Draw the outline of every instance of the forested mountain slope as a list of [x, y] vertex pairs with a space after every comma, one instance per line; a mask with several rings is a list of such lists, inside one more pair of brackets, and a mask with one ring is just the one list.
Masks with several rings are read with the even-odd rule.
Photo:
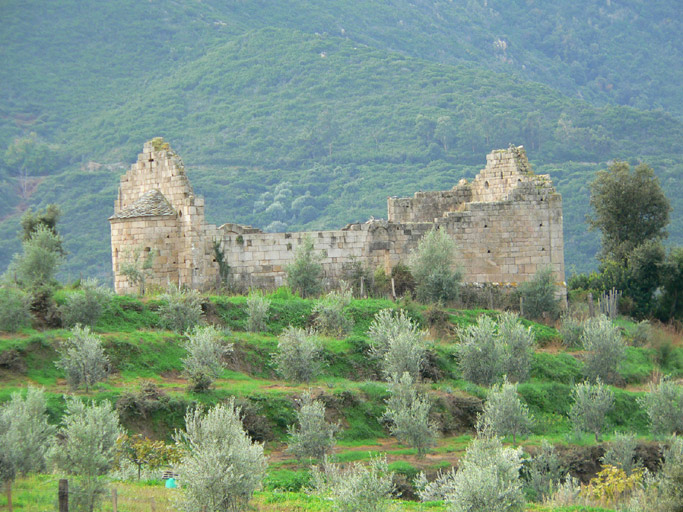
[[681, 157], [680, 45], [672, 34], [677, 2], [574, 2], [569, 6], [542, 6], [532, 2], [303, 2], [152, 2], [80, 3], [7, 2], [1, 6], [0, 59], [0, 150], [5, 151], [0, 174], [0, 268], [17, 248], [18, 217], [27, 206], [59, 202], [66, 213], [62, 229], [71, 255], [65, 273], [74, 278], [78, 273], [106, 275], [109, 270], [108, 223], [119, 177], [147, 139], [162, 134], [184, 158], [197, 193], [207, 196], [207, 213], [211, 222], [237, 221], [275, 229], [333, 227], [372, 216], [385, 217], [385, 196], [410, 194], [419, 189], [445, 189], [481, 168], [487, 151], [513, 143], [525, 145], [537, 172], [550, 172], [564, 197], [567, 264], [589, 269], [597, 244], [595, 235], [587, 235], [583, 223], [592, 173], [613, 158], [648, 161], [654, 167], [677, 208], [670, 231], [679, 244], [683, 237], [680, 200], [673, 195], [683, 168]]

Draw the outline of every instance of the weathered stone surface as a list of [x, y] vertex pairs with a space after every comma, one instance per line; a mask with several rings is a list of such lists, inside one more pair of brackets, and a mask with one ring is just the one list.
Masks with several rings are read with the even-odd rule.
[[156, 254], [147, 284], [164, 287], [170, 284], [206, 288], [216, 284], [219, 272], [213, 244], [217, 244], [235, 279], [245, 286], [272, 288], [285, 283], [285, 268], [292, 262], [297, 247], [305, 236], [311, 235], [317, 251], [321, 251], [325, 278], [333, 282], [342, 275], [344, 265], [354, 260], [369, 268], [383, 267], [387, 273], [399, 262], [405, 262], [424, 234], [434, 227], [443, 228], [457, 243], [464, 281], [513, 285], [526, 281], [541, 267], [552, 266], [559, 285], [564, 286], [562, 201], [547, 175], [533, 175], [522, 146], [494, 151], [487, 156], [487, 166], [469, 183], [463, 179], [449, 191], [419, 192], [411, 198], [388, 198], [388, 219], [348, 225], [340, 230], [305, 233], [264, 233], [254, 227], [228, 223], [216, 227], [205, 222], [203, 198], [195, 196], [180, 159], [162, 139], [155, 139], [146, 143], [137, 161], [122, 178], [111, 224], [112, 255], [116, 292], [123, 293], [135, 290], [120, 272], [121, 263], [130, 259], [137, 250]]

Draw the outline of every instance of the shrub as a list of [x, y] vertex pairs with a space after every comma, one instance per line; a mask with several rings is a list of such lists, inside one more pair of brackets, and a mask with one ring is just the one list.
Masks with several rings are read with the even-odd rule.
[[0, 331], [15, 332], [21, 328], [30, 324], [30, 300], [23, 292], [16, 288], [4, 287], [0, 287]]
[[592, 385], [590, 382], [578, 383], [575, 385], [572, 391], [574, 402], [570, 410], [569, 416], [575, 431], [589, 432], [594, 434], [596, 442], [599, 442], [599, 437], [604, 425], [606, 414], [612, 409], [614, 402], [614, 394], [607, 388], [603, 384], [599, 377], [597, 378], [596, 383]]
[[252, 292], [247, 299], [247, 308], [248, 314], [247, 329], [251, 332], [263, 332], [267, 330], [268, 311], [271, 303], [269, 299], [265, 298], [261, 292]]
[[617, 507], [622, 503], [628, 503], [633, 495], [641, 489], [643, 477], [643, 469], [637, 469], [630, 474], [628, 474], [622, 469], [607, 464], [581, 491], [581, 495], [588, 499], [591, 503], [602, 506]]
[[64, 259], [64, 254], [61, 237], [44, 224], [39, 224], [31, 234], [29, 238], [23, 241], [23, 254], [16, 254], [6, 274], [15, 277], [23, 289], [36, 290], [42, 287], [52, 287], [57, 269]]
[[538, 270], [531, 280], [522, 283], [519, 287], [519, 291], [523, 301], [523, 306], [524, 316], [531, 318], [541, 318], [543, 314], [547, 314], [554, 319], [559, 311], [559, 302], [556, 297], [555, 277], [552, 268], [547, 267]]
[[614, 383], [619, 378], [618, 368], [625, 356], [626, 346], [617, 327], [605, 316], [600, 316], [587, 321], [581, 339], [583, 347], [587, 352], [584, 362], [584, 374], [589, 380], [594, 381], [599, 378], [605, 382]]
[[368, 330], [368, 335], [371, 340], [371, 354], [381, 361], [382, 370], [386, 378], [391, 378], [393, 374], [400, 375], [407, 371], [415, 381], [419, 380], [421, 370], [424, 365], [426, 354], [426, 332], [419, 330], [419, 326], [402, 310], [395, 312], [389, 309], [378, 311]]
[[409, 262], [410, 269], [416, 283], [417, 298], [422, 302], [438, 302], [454, 300], [458, 294], [458, 288], [462, 279], [461, 271], [455, 270], [456, 261], [455, 250], [455, 243], [443, 228], [436, 229], [432, 228], [420, 241], [416, 249], [411, 255]]
[[414, 293], [416, 284], [410, 268], [406, 265], [400, 262], [391, 269], [390, 277], [387, 284], [390, 292], [391, 290], [391, 279], [394, 279], [394, 290], [396, 294], [396, 297], [405, 297]]
[[336, 510], [340, 512], [384, 512], [387, 508], [387, 502], [394, 489], [390, 472], [385, 457], [379, 457], [371, 460], [367, 467], [357, 462], [347, 468], [343, 468], [339, 465], [325, 462], [321, 468], [316, 466], [312, 468], [313, 489], [315, 493], [332, 499]]
[[309, 234], [301, 239], [300, 243], [296, 249], [294, 261], [286, 267], [287, 277], [287, 284], [293, 291], [297, 292], [303, 297], [318, 296], [322, 290], [321, 279], [323, 270], [320, 262], [323, 256], [315, 253], [313, 240]]
[[92, 511], [97, 500], [104, 494], [104, 482], [97, 477], [107, 474], [115, 463], [116, 447], [116, 440], [122, 433], [117, 413], [107, 399], [97, 404], [93, 402], [87, 404], [76, 398], [66, 398], [66, 412], [56, 440], [50, 452], [51, 458], [60, 470], [76, 477], [76, 483], [70, 489], [70, 506], [77, 511]]
[[322, 367], [322, 348], [320, 340], [314, 330], [307, 330], [288, 326], [280, 336], [278, 344], [278, 351], [273, 358], [278, 371], [283, 378], [297, 382], [308, 382], [318, 375]]
[[181, 333], [195, 326], [202, 318], [201, 298], [198, 292], [194, 290], [185, 291], [174, 288], [168, 293], [162, 295], [161, 298], [163, 302], [159, 307], [159, 314], [162, 327]]
[[433, 501], [444, 501], [449, 494], [453, 491], [456, 473], [456, 469], [452, 468], [446, 472], [439, 471], [433, 481], [429, 482], [424, 472], [422, 472], [415, 478], [414, 485], [418, 496], [422, 502]]
[[654, 481], [647, 489], [647, 504], [652, 507], [654, 512], [680, 512], [683, 501], [683, 439], [674, 437], [669, 448], [665, 450], [663, 456], [664, 462]]
[[87, 393], [92, 385], [106, 378], [109, 360], [104, 351], [101, 338], [92, 333], [89, 327], [82, 327], [77, 325], [71, 331], [71, 336], [61, 344], [59, 351], [61, 357], [54, 364], [65, 371], [67, 381], [71, 389], [77, 389], [83, 384]]
[[350, 305], [352, 297], [351, 289], [342, 280], [340, 291], [331, 291], [318, 301], [313, 308], [313, 313], [315, 317], [314, 323], [318, 331], [328, 336], [341, 337], [348, 333], [353, 327], [353, 319], [345, 313], [345, 308]]
[[635, 470], [640, 469], [642, 465], [640, 461], [636, 459], [636, 454], [637, 440], [635, 434], [631, 433], [616, 433], [614, 438], [608, 447], [604, 455], [601, 459], [602, 464], [612, 466], [624, 471], [627, 476], [630, 476]]
[[150, 439], [139, 434], [132, 435], [124, 434], [117, 438], [117, 461], [127, 461], [137, 469], [137, 479], [140, 481], [143, 467], [150, 469], [155, 469], [179, 462], [180, 458], [180, 453], [176, 445], [167, 445], [163, 441]]
[[522, 382], [527, 380], [531, 366], [533, 353], [533, 347], [535, 339], [530, 327], [526, 328], [522, 325], [517, 314], [505, 312], [501, 315], [499, 321], [499, 328], [498, 335], [504, 347], [503, 364], [503, 371], [509, 379], [515, 382]]
[[640, 347], [649, 344], [652, 338], [652, 326], [649, 321], [643, 320], [638, 323], [631, 334], [632, 342], [633, 346]]
[[288, 450], [300, 459], [307, 458], [323, 459], [323, 457], [332, 451], [335, 442], [334, 435], [339, 428], [338, 424], [331, 424], [325, 421], [325, 406], [321, 401], [313, 400], [309, 391], [302, 395], [300, 408], [297, 412], [298, 429], [291, 425], [288, 429], [290, 439]]
[[195, 409], [187, 412], [185, 418], [185, 431], [178, 432], [174, 439], [184, 447], [183, 457], [175, 469], [183, 482], [181, 503], [184, 510], [200, 510], [205, 509], [220, 512], [235, 512], [244, 510], [255, 490], [259, 488], [264, 477], [267, 464], [262, 445], [252, 441], [244, 431], [240, 418], [240, 412], [232, 397], [228, 403], [219, 404], [210, 409], [204, 414], [201, 409]]
[[640, 404], [646, 409], [648, 415], [652, 433], [657, 436], [668, 435], [676, 432], [683, 433], [683, 388], [664, 376], [656, 387], [651, 382], [649, 388], [649, 392], [639, 400]]
[[24, 399], [20, 393], [12, 393], [10, 401], [0, 406], [0, 446], [5, 455], [6, 462], [14, 471], [25, 474], [32, 472], [37, 472], [45, 470], [45, 458], [56, 429], [47, 422], [47, 404], [43, 390], [29, 387]]
[[405, 371], [400, 378], [395, 373], [390, 384], [391, 397], [387, 400], [387, 406], [383, 418], [390, 422], [390, 432], [401, 442], [416, 448], [419, 457], [424, 456], [431, 447], [435, 445], [438, 432], [437, 425], [428, 418], [431, 405], [427, 396], [418, 393], [414, 385], [413, 380], [409, 373]]
[[66, 302], [59, 308], [63, 324], [69, 327], [72, 327], [78, 324], [94, 327], [101, 316], [104, 308], [108, 305], [111, 299], [111, 291], [103, 286], [98, 286], [97, 281], [93, 279], [85, 279], [81, 285], [82, 293], [76, 292], [69, 293], [66, 298]]
[[223, 334], [213, 326], [206, 327], [196, 327], [189, 335], [184, 347], [188, 353], [187, 357], [183, 359], [184, 372], [190, 381], [194, 391], [206, 391], [220, 374], [224, 367], [222, 357], [233, 350], [232, 344], [225, 345], [222, 341]]
[[139, 295], [144, 295], [146, 291], [146, 284], [147, 278], [151, 277], [154, 260], [156, 252], [151, 250], [143, 252], [142, 247], [137, 247], [127, 257], [127, 261], [122, 261], [119, 266], [119, 273], [127, 278], [131, 286], [139, 286]]
[[472, 383], [488, 386], [497, 380], [502, 373], [503, 361], [503, 349], [498, 342], [496, 334], [496, 326], [493, 320], [487, 316], [480, 316], [476, 325], [467, 326], [459, 331], [461, 343], [459, 347], [459, 366], [464, 378]]
[[511, 434], [513, 438], [513, 444], [516, 444], [517, 435], [523, 435], [529, 432], [532, 422], [527, 406], [521, 402], [517, 393], [517, 385], [509, 383], [506, 377], [503, 383], [492, 388], [487, 397], [482, 414], [478, 417], [477, 430], [499, 436]]
[[584, 326], [583, 322], [568, 314], [562, 315], [561, 326], [559, 330], [562, 340], [563, 345], [568, 348], [577, 348], [581, 346], [581, 340], [584, 330]]
[[529, 485], [534, 491], [536, 495], [536, 501], [543, 502], [553, 495], [560, 482], [564, 468], [562, 467], [554, 446], [544, 439], [542, 443], [541, 448], [531, 459], [529, 463], [528, 472]]
[[521, 449], [504, 448], [499, 438], [495, 437], [481, 437], [473, 440], [461, 460], [450, 491], [446, 496], [446, 501], [449, 505], [448, 512], [468, 512], [474, 510], [492, 512], [515, 512], [524, 510], [524, 501], [519, 474], [521, 463]]

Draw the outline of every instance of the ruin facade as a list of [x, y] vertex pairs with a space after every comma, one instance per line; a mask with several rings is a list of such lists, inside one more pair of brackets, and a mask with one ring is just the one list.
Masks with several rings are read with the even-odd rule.
[[381, 265], [388, 274], [395, 265], [406, 262], [422, 237], [432, 228], [443, 228], [456, 242], [464, 282], [514, 285], [528, 280], [541, 268], [551, 266], [559, 287], [565, 288], [562, 201], [547, 175], [537, 175], [532, 172], [524, 149], [520, 146], [494, 151], [487, 155], [486, 167], [470, 182], [462, 180], [449, 191], [417, 192], [412, 198], [388, 198], [388, 219], [350, 224], [339, 230], [304, 232], [267, 233], [256, 228], [230, 223], [217, 226], [205, 223], [203, 198], [195, 195], [180, 158], [161, 138], [144, 143], [143, 151], [121, 180], [114, 215], [110, 217], [113, 272], [116, 293], [136, 292], [139, 288], [122, 271], [122, 264], [134, 260], [151, 262], [146, 282], [164, 288], [171, 285], [202, 289], [213, 287], [219, 282], [219, 253], [230, 268], [230, 279], [244, 287], [271, 289], [286, 284], [286, 268], [293, 260], [297, 248], [305, 237], [311, 237], [316, 251], [321, 253], [325, 278], [331, 282], [343, 276], [347, 265], [354, 261], [373, 270]]

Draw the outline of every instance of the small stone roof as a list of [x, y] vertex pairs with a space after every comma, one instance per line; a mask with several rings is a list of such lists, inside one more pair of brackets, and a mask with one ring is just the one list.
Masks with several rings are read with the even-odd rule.
[[176, 212], [162, 193], [158, 189], [153, 189], [142, 195], [137, 201], [110, 217], [110, 220], [115, 219], [122, 219], [139, 217], [160, 216], [175, 216]]

